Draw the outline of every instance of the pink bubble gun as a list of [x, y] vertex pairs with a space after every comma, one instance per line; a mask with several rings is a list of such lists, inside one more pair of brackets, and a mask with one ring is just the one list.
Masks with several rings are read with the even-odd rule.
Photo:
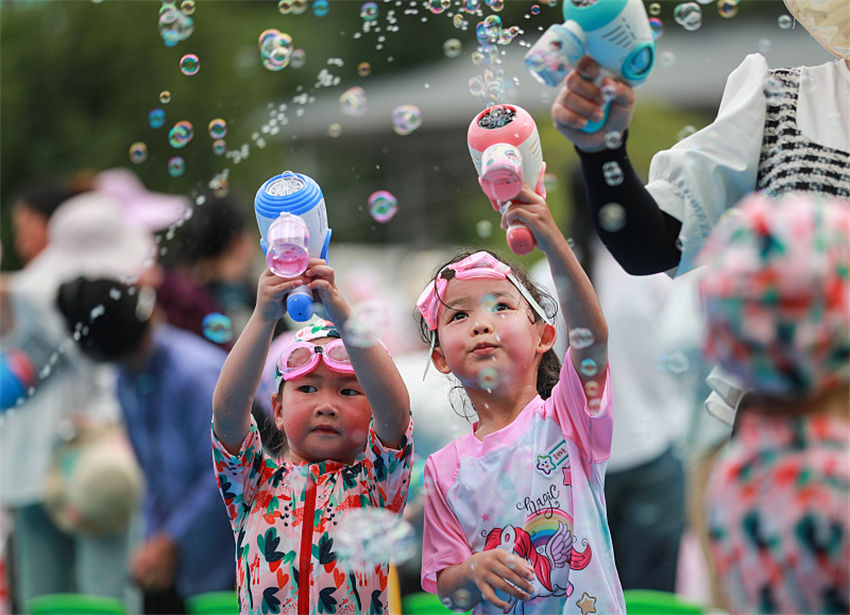
[[[504, 213], [512, 200], [519, 194], [524, 183], [534, 187], [536, 193], [545, 198], [546, 193], [543, 181], [546, 165], [542, 158], [542, 150], [536, 125], [530, 114], [519, 106], [508, 104], [492, 106], [479, 113], [471, 122], [467, 135], [468, 147], [479, 178], [479, 183], [496, 211]], [[519, 255], [530, 254], [536, 244], [533, 234], [525, 225], [513, 224], [507, 230], [507, 242], [512, 252]]]

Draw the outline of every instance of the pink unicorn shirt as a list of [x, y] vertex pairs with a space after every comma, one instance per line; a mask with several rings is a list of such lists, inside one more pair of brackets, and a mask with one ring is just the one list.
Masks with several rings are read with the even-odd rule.
[[[500, 593], [511, 605], [504, 613], [541, 614], [626, 613], [623, 595], [615, 565], [604, 500], [604, 474], [610, 452], [613, 425], [611, 408], [610, 375], [606, 373], [602, 403], [596, 415], [589, 410], [581, 381], [568, 353], [550, 399], [534, 398], [510, 425], [479, 440], [470, 432], [429, 457], [425, 469], [426, 500], [421, 582], [424, 590], [437, 594], [437, 573], [470, 557], [475, 552], [500, 547], [528, 560], [536, 571], [532, 598], [524, 602]], [[503, 611], [484, 599], [474, 608], [474, 614], [499, 613]]]

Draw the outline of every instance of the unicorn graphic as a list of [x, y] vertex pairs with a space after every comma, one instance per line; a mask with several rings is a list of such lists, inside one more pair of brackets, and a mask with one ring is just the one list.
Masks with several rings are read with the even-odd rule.
[[[571, 528], [558, 519], [558, 526], [545, 543], [536, 547], [532, 544], [532, 535], [524, 529], [509, 525], [502, 528], [495, 528], [488, 533], [485, 541], [484, 550], [499, 548], [512, 552], [530, 562], [535, 572], [534, 590], [529, 598], [571, 596], [574, 589], [573, 584], [568, 581], [566, 587], [562, 587], [552, 580], [552, 571], [569, 565], [572, 570], [582, 570], [590, 563], [592, 556], [591, 548], [586, 539], [581, 541], [585, 548], [581, 553], [572, 548], [576, 539], [572, 534]], [[503, 613], [524, 613], [524, 603], [513, 597], [509, 597], [510, 606]]]

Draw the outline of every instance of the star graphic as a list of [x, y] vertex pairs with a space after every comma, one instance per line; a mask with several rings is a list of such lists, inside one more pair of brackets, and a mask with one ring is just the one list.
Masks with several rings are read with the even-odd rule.
[[587, 594], [587, 592], [583, 592], [581, 599], [576, 602], [577, 606], [581, 609], [582, 615], [586, 615], [589, 613], [595, 613], [597, 612], [595, 607], [596, 597], [592, 597]]
[[569, 465], [563, 468], [563, 484], [566, 486], [571, 486], [571, 474]]
[[489, 516], [487, 513], [484, 513], [481, 515], [482, 521], [489, 521]]

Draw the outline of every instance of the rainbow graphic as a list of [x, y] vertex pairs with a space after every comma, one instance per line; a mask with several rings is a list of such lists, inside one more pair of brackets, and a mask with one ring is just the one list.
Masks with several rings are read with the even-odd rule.
[[533, 547], [537, 549], [547, 543], [551, 537], [557, 530], [560, 524], [565, 524], [573, 536], [573, 519], [565, 512], [559, 509], [548, 509], [544, 512], [538, 512], [528, 518], [523, 529], [529, 533]]

